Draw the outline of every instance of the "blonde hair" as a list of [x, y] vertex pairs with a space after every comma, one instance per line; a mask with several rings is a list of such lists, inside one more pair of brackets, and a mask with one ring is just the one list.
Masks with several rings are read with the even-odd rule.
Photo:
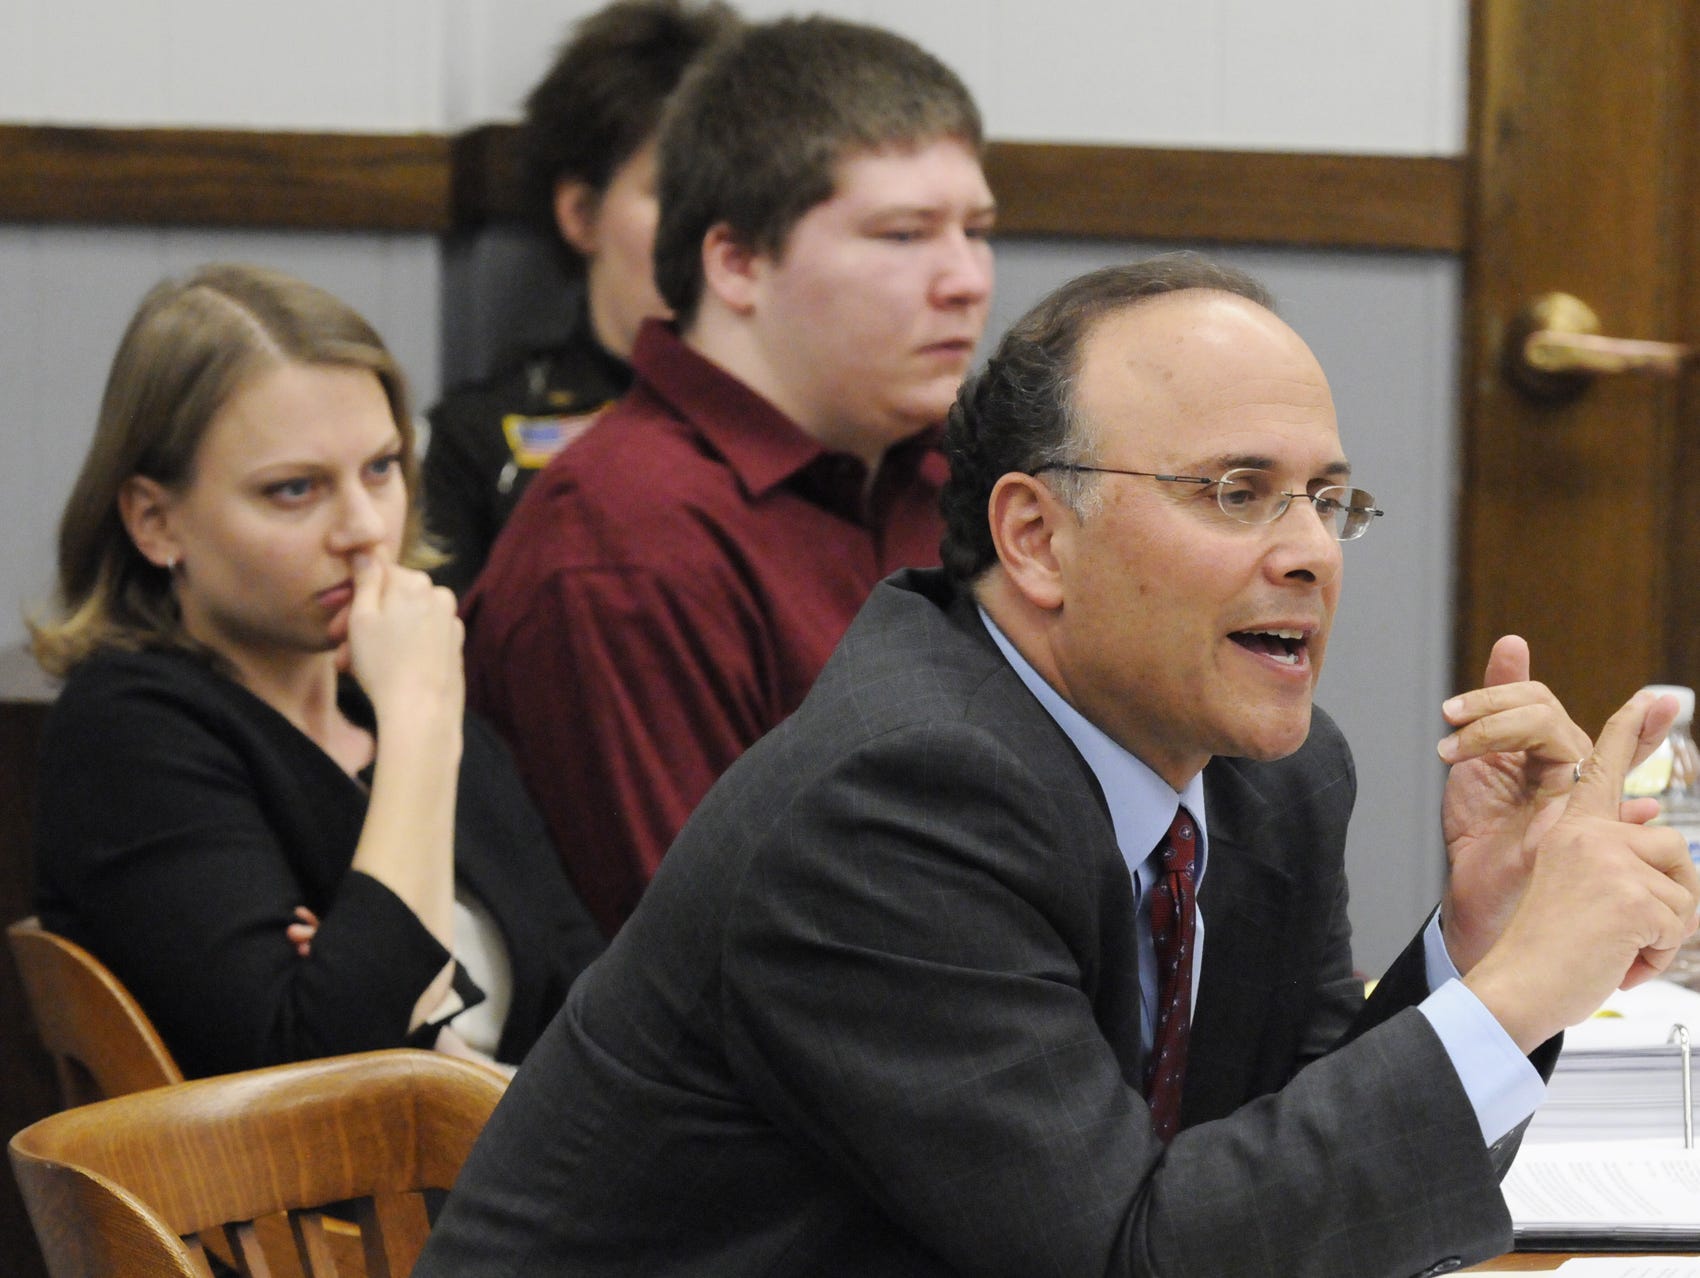
[[168, 570], [146, 560], [131, 540], [120, 516], [119, 494], [127, 479], [140, 475], [179, 492], [191, 481], [198, 450], [211, 422], [236, 393], [265, 371], [285, 363], [367, 369], [379, 380], [402, 440], [402, 471], [409, 499], [400, 558], [412, 567], [429, 567], [442, 559], [424, 538], [414, 426], [403, 373], [377, 334], [355, 310], [324, 290], [280, 272], [245, 264], [211, 264], [180, 280], [164, 280], [145, 295], [119, 344], [105, 388], [93, 442], [61, 516], [58, 541], [57, 621], [30, 623], [34, 656], [49, 674], [61, 677], [99, 649], [171, 648], [211, 658], [183, 629]]

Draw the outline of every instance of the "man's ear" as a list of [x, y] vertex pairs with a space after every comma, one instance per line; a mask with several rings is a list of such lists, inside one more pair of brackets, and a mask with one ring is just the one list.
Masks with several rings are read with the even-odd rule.
[[1074, 527], [1074, 516], [1038, 477], [1013, 471], [1002, 476], [994, 486], [988, 502], [989, 531], [997, 555], [1009, 583], [1034, 607], [1048, 611], [1059, 609], [1064, 601], [1060, 552], [1066, 553], [1066, 542]]
[[560, 235], [580, 255], [587, 258], [594, 256], [599, 246], [598, 228], [599, 194], [587, 183], [578, 179], [564, 179], [556, 183], [554, 190], [554, 219]]
[[132, 541], [143, 556], [156, 566], [169, 569], [183, 558], [182, 548], [172, 529], [173, 494], [155, 480], [134, 474], [121, 485], [118, 496], [118, 506], [121, 519]]
[[730, 311], [746, 316], [755, 306], [758, 295], [763, 254], [745, 244], [726, 222], [714, 224], [703, 238], [702, 257], [705, 288], [716, 296]]

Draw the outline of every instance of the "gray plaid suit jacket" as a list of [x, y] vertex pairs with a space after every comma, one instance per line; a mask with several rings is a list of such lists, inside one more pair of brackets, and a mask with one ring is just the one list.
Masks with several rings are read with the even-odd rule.
[[1133, 895], [1102, 796], [1082, 759], [993, 647], [969, 600], [937, 572], [904, 572], [878, 587], [802, 708], [726, 773], [679, 837], [637, 911], [526, 1061], [466, 1167], [417, 1272], [421, 1275], [1093, 1275], [1370, 1278], [1444, 1272], [1507, 1249], [1510, 1224], [1495, 1182], [1509, 1151], [1485, 1149], [1470, 1105], [1429, 1023], [1410, 1005], [1424, 994], [1420, 944], [1406, 951], [1366, 1008], [1351, 971], [1342, 852], [1355, 784], [1348, 748], [1320, 711], [1306, 747], [1275, 765], [1219, 759], [1206, 774], [1211, 866], [1200, 896], [1209, 926], [1181, 1132], [1166, 1150], [1154, 1137], [1142, 1096]]

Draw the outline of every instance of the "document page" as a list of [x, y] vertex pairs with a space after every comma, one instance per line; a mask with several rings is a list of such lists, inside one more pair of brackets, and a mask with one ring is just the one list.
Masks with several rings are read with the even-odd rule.
[[1642, 1257], [1632, 1258], [1609, 1257], [1573, 1259], [1565, 1262], [1554, 1272], [1574, 1278], [1700, 1278], [1700, 1257], [1690, 1258], [1671, 1257], [1653, 1258]]
[[1585, 1142], [1523, 1146], [1501, 1186], [1519, 1239], [1545, 1238], [1676, 1243], [1678, 1239], [1700, 1249], [1700, 1154], [1682, 1148], [1679, 1141], [1618, 1142]]

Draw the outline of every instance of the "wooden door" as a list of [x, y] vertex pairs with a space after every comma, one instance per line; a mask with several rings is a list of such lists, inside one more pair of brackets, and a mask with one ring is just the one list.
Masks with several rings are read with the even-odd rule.
[[1535, 668], [1591, 733], [1636, 686], [1656, 680], [1700, 685], [1700, 378], [1690, 369], [1677, 379], [1603, 377], [1568, 402], [1534, 402], [1510, 385], [1500, 367], [1507, 331], [1523, 304], [1548, 290], [1573, 294], [1591, 305], [1609, 336], [1700, 343], [1700, 0], [1475, 0], [1472, 18], [1472, 195], [1466, 280], [1464, 425], [1460, 509], [1457, 682], [1474, 683], [1497, 634], [1521, 632], [1532, 644]]

